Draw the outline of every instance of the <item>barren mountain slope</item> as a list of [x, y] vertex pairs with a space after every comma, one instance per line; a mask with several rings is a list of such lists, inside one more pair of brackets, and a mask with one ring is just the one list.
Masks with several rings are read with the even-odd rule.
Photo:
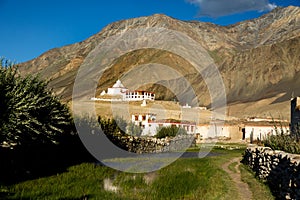
[[[162, 27], [186, 34], [201, 45], [212, 58], [217, 65], [224, 81], [231, 115], [245, 116], [250, 115], [264, 115], [275, 109], [284, 111], [288, 108], [281, 105], [287, 105], [292, 94], [300, 95], [299, 83], [300, 57], [300, 8], [291, 6], [286, 8], [278, 8], [267, 14], [257, 19], [241, 22], [237, 24], [224, 27], [208, 23], [193, 21], [182, 21], [163, 15], [156, 15], [120, 21], [110, 24], [101, 31], [85, 41], [59, 48], [53, 49], [30, 61], [20, 64], [20, 70], [22, 74], [39, 74], [44, 78], [50, 80], [50, 87], [65, 100], [70, 100], [75, 77], [78, 69], [90, 52], [105, 39], [132, 29], [152, 27]], [[150, 63], [157, 63], [168, 66], [182, 73], [182, 77], [171, 79], [163, 79], [157, 84], [145, 84], [142, 89], [150, 89], [155, 91], [160, 98], [173, 99], [174, 95], [169, 89], [166, 93], [165, 87], [159, 86], [160, 82], [173, 87], [177, 86], [180, 95], [185, 95], [185, 86], [182, 82], [183, 77], [191, 84], [201, 105], [209, 106], [211, 102], [207, 87], [201, 76], [186, 59], [172, 53], [155, 49], [142, 49], [124, 55], [118, 58], [106, 69], [98, 85], [98, 93], [112, 84], [118, 79], [138, 65]], [[253, 105], [251, 111], [244, 110], [241, 114], [240, 109], [249, 104]], [[255, 106], [256, 102], [265, 98], [261, 107]], [[156, 70], [152, 75], [160, 77], [162, 71]], [[194, 102], [195, 98], [190, 100]]]

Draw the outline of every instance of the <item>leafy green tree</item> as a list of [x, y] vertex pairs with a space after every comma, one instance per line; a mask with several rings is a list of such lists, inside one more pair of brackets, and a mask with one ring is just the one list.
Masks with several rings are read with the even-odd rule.
[[5, 143], [9, 145], [23, 145], [35, 143], [57, 143], [57, 137], [70, 127], [72, 120], [68, 107], [60, 102], [59, 98], [53, 95], [51, 90], [47, 89], [47, 82], [42, 81], [36, 76], [31, 76], [21, 77], [17, 70], [17, 66], [2, 58], [0, 61], [0, 144]]

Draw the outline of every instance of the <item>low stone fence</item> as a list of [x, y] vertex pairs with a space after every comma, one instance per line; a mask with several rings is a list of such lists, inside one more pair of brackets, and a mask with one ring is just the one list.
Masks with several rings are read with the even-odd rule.
[[109, 137], [112, 142], [118, 146], [130, 152], [139, 153], [155, 153], [168, 152], [185, 150], [188, 147], [195, 144], [195, 137], [192, 135], [181, 135], [171, 138], [164, 138], [160, 139], [152, 137], [136, 137], [128, 135], [114, 135], [113, 137]]
[[248, 147], [244, 154], [242, 162], [247, 165], [255, 172], [256, 176], [265, 181], [269, 186], [274, 196], [278, 199], [300, 199], [300, 155], [296, 154], [291, 154], [281, 151], [274, 151], [268, 147], [262, 147], [256, 146], [254, 147]]

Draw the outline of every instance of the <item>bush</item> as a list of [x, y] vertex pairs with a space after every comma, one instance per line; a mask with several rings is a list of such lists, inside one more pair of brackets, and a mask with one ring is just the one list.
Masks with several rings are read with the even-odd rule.
[[264, 145], [265, 146], [272, 148], [274, 150], [281, 150], [290, 153], [296, 154], [300, 154], [300, 144], [298, 140], [298, 134], [296, 134], [290, 135], [286, 130], [285, 132], [282, 126], [281, 125], [279, 130], [275, 125], [275, 129], [276, 135], [272, 135], [265, 138], [262, 142]]
[[117, 117], [116, 119], [104, 118], [100, 117], [102, 116], [98, 116], [98, 123], [99, 123], [102, 130], [105, 134], [106, 135], [110, 135], [119, 134], [124, 135], [125, 133], [127, 124], [125, 120], [119, 117]]
[[126, 129], [128, 134], [134, 136], [140, 137], [142, 133], [142, 129], [141, 127], [136, 125], [132, 122], [128, 123], [128, 124]]
[[16, 182], [59, 173], [63, 171], [66, 167], [86, 161], [93, 161], [93, 158], [83, 145], [77, 133], [67, 106], [61, 103], [59, 98], [54, 96], [51, 90], [47, 89], [47, 82], [41, 81], [37, 76], [31, 76], [21, 77], [17, 70], [17, 67], [6, 60], [1, 59], [0, 62], [0, 155], [1, 159], [0, 172], [0, 182], [6, 183], [10, 184]]
[[186, 135], [187, 133], [185, 129], [179, 127], [173, 126], [166, 126], [168, 127], [164, 127], [160, 128], [155, 136], [155, 137], [160, 138], [171, 137], [175, 137], [177, 135]]
[[41, 80], [36, 76], [31, 76], [21, 77], [17, 70], [17, 66], [14, 65], [6, 60], [2, 59], [0, 61], [0, 135], [0, 144], [5, 144], [10, 146], [17, 145], [26, 145], [34, 143], [56, 143], [57, 137], [59, 134], [63, 133], [65, 129], [69, 129], [72, 123], [72, 119], [67, 106], [61, 103], [58, 98], [52, 95], [52, 91], [47, 89], [47, 83]]

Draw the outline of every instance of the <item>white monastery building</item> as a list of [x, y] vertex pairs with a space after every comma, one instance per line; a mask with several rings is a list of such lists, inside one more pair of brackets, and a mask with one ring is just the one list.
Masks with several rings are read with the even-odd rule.
[[108, 88], [107, 93], [104, 91], [100, 94], [100, 98], [93, 97], [91, 100], [110, 101], [140, 101], [147, 100], [154, 101], [155, 99], [155, 94], [152, 92], [137, 90], [131, 91], [124, 86], [120, 80], [117, 80], [115, 84], [110, 88]]
[[113, 86], [112, 88], [108, 88], [107, 93], [107, 95], [122, 95], [128, 91], [129, 90], [125, 87], [124, 86], [121, 82], [122, 81], [118, 80], [117, 81]]

